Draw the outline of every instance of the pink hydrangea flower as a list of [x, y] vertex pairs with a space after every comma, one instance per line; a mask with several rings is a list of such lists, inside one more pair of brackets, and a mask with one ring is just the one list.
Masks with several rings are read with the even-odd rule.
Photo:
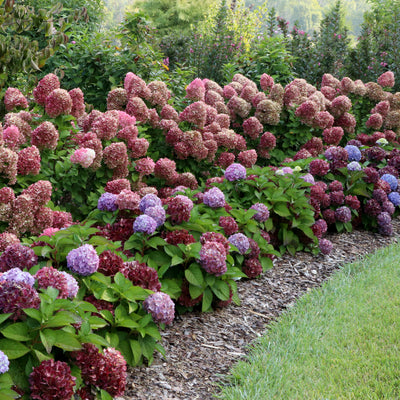
[[49, 121], [46, 121], [41, 124], [32, 132], [31, 143], [39, 148], [40, 150], [46, 148], [53, 150], [56, 149], [59, 137], [59, 134], [55, 126]]
[[201, 79], [197, 78], [196, 77], [186, 88], [186, 95], [185, 97], [191, 100], [196, 101], [204, 101], [205, 93], [205, 87], [204, 83]]
[[58, 78], [55, 74], [49, 73], [45, 77], [41, 79], [36, 87], [33, 91], [33, 95], [36, 102], [40, 105], [44, 106], [46, 101], [47, 96], [54, 90], [60, 88], [60, 82]]
[[80, 164], [83, 168], [87, 168], [92, 164], [94, 159], [96, 155], [95, 151], [93, 149], [85, 148], [84, 147], [76, 150], [74, 152], [70, 157], [71, 162], [75, 164]]
[[17, 164], [18, 172], [21, 175], [35, 175], [39, 174], [41, 165], [41, 158], [40, 153], [37, 147], [33, 145], [34, 146], [27, 147], [18, 152], [18, 162]]
[[4, 97], [4, 101], [5, 107], [7, 111], [11, 111], [16, 107], [27, 108], [28, 106], [28, 102], [24, 95], [21, 93], [19, 89], [10, 87], [6, 90]]
[[393, 87], [395, 83], [395, 79], [394, 75], [392, 71], [386, 71], [386, 72], [379, 76], [377, 80], [377, 83], [383, 87], [389, 87], [389, 88]]
[[50, 117], [54, 118], [60, 115], [67, 115], [71, 113], [73, 102], [72, 104], [72, 99], [68, 92], [64, 89], [55, 89], [46, 97], [45, 104], [45, 111]]

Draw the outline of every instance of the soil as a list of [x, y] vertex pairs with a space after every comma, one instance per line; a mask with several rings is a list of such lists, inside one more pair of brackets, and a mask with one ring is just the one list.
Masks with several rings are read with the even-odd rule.
[[241, 306], [231, 304], [224, 308], [209, 313], [193, 312], [180, 316], [162, 332], [162, 344], [166, 351], [166, 358], [157, 353], [151, 366], [129, 368], [128, 380], [126, 394], [122, 399], [147, 400], [151, 399], [178, 400], [213, 399], [226, 380], [224, 377], [235, 362], [244, 358], [252, 341], [267, 332], [268, 325], [287, 309], [293, 306], [297, 298], [314, 287], [319, 286], [344, 264], [355, 261], [381, 247], [397, 242], [397, 238], [400, 233], [400, 220], [393, 220], [394, 235], [390, 237], [364, 231], [328, 235], [325, 237], [333, 242], [334, 248], [330, 254], [314, 256], [308, 253], [298, 253], [294, 256], [286, 255], [274, 261], [274, 267], [262, 274], [261, 278], [239, 281], [238, 286], [238, 293], [241, 300]]

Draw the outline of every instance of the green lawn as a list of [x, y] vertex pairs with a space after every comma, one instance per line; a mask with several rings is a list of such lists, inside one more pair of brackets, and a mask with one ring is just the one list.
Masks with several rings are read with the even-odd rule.
[[321, 287], [300, 298], [293, 309], [285, 313], [271, 326], [267, 334], [258, 341], [251, 350], [248, 361], [239, 362], [232, 370], [231, 386], [223, 386], [222, 394], [217, 397], [228, 400], [259, 399], [316, 399], [320, 400], [355, 399], [359, 400], [374, 399], [400, 399], [400, 245], [392, 245], [377, 252], [356, 263], [346, 265]]

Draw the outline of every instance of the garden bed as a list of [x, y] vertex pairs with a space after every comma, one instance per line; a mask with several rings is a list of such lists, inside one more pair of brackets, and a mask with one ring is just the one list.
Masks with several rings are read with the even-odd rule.
[[297, 298], [310, 289], [317, 286], [330, 277], [332, 273], [345, 263], [352, 262], [367, 254], [396, 241], [400, 231], [400, 220], [393, 220], [394, 236], [390, 237], [370, 232], [357, 230], [353, 232], [327, 235], [334, 245], [332, 252], [327, 256], [321, 255], [314, 256], [309, 253], [297, 253], [295, 257], [287, 254], [274, 261], [274, 268], [264, 273], [259, 279], [242, 281], [238, 286], [238, 292], [242, 302], [240, 306], [232, 305], [211, 313], [194, 312], [178, 316], [173, 324], [162, 332], [162, 344], [166, 350], [166, 359], [157, 353], [151, 366], [130, 368], [125, 399], [155, 399], [176, 400], [213, 399], [213, 394], [218, 393], [218, 382], [223, 382], [222, 374], [227, 374], [232, 364], [245, 356], [250, 343], [265, 332], [270, 322], [274, 320], [287, 308], [293, 306]]

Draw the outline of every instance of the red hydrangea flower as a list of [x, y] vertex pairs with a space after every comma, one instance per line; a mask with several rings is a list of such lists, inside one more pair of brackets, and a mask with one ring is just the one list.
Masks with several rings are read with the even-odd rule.
[[247, 168], [251, 168], [257, 161], [257, 154], [256, 150], [252, 149], [244, 151], [243, 151], [238, 154], [238, 160], [240, 164]]
[[131, 97], [128, 101], [125, 112], [130, 115], [135, 117], [137, 121], [145, 123], [148, 120], [149, 116], [149, 110], [146, 105], [145, 103], [141, 98], [137, 97]]
[[366, 126], [369, 128], [376, 130], [380, 129], [382, 127], [383, 123], [383, 119], [382, 115], [378, 113], [373, 113], [375, 114], [371, 114], [369, 118], [366, 122]]
[[393, 87], [395, 83], [395, 79], [394, 75], [392, 71], [386, 71], [386, 72], [380, 75], [377, 80], [377, 83], [383, 87], [389, 87], [389, 88]]
[[234, 218], [230, 216], [221, 216], [219, 219], [219, 226], [223, 228], [226, 236], [230, 236], [235, 233], [238, 232], [238, 226]]
[[269, 92], [272, 87], [274, 84], [274, 79], [269, 75], [265, 73], [263, 73], [260, 78], [260, 85], [262, 90], [268, 92]]
[[249, 258], [244, 261], [244, 266], [243, 264], [242, 270], [247, 276], [247, 277], [251, 279], [256, 277], [260, 275], [263, 271], [262, 265], [261, 264], [258, 258]]
[[92, 124], [91, 128], [98, 138], [102, 140], [110, 140], [116, 136], [118, 130], [119, 122], [119, 114], [114, 111], [108, 111], [102, 114], [95, 118]]
[[320, 239], [319, 244], [319, 248], [322, 254], [326, 255], [330, 254], [333, 248], [333, 246], [332, 242], [327, 239]]
[[69, 226], [73, 223], [72, 219], [72, 215], [68, 212], [60, 211], [53, 211], [53, 228], [60, 228], [58, 229], [64, 228]]
[[164, 179], [167, 181], [172, 181], [176, 173], [176, 162], [167, 158], [161, 158], [159, 159], [158, 159], [155, 165], [154, 171], [154, 175], [158, 178]]
[[200, 262], [205, 271], [212, 275], [219, 276], [223, 275], [227, 271], [226, 260], [226, 255], [224, 246], [221, 243], [213, 241], [206, 241], [202, 246], [200, 253]]
[[2, 174], [8, 178], [8, 184], [12, 185], [16, 183], [17, 176], [17, 172], [18, 154], [8, 148], [0, 147], [0, 174]]
[[[112, 315], [115, 315], [114, 305], [111, 302], [99, 299], [98, 299], [93, 295], [88, 295], [90, 296], [86, 296], [83, 300], [95, 306], [98, 311], [102, 311], [105, 310], [109, 311]], [[101, 314], [99, 313], [95, 313], [96, 315], [101, 316]]]
[[72, 114], [75, 118], [79, 118], [84, 115], [85, 111], [85, 108], [84, 95], [81, 89], [79, 88], [75, 88], [69, 91], [69, 93], [70, 97], [72, 101], [71, 116]]
[[6, 248], [4, 252], [0, 256], [0, 271], [3, 272], [16, 267], [20, 268], [22, 270], [25, 268], [29, 269], [38, 263], [38, 259], [33, 250], [28, 247], [23, 245], [20, 243], [13, 243]]
[[70, 115], [72, 108], [72, 100], [67, 90], [58, 88], [54, 90], [46, 97], [45, 104], [45, 111], [50, 117], [54, 118], [60, 115]]
[[107, 276], [113, 276], [120, 271], [123, 266], [124, 262], [120, 256], [109, 250], [106, 250], [99, 255], [99, 263], [98, 272], [100, 272]]
[[355, 210], [359, 210], [361, 206], [361, 204], [356, 195], [347, 195], [345, 198], [345, 204], [350, 207], [350, 208]]
[[337, 146], [340, 142], [344, 134], [343, 128], [339, 127], [340, 126], [336, 126], [334, 127], [325, 129], [323, 132], [323, 138], [325, 142], [329, 145], [332, 145]]
[[190, 294], [189, 289], [189, 283], [185, 278], [182, 283], [181, 289], [181, 293], [177, 301], [180, 305], [187, 307], [193, 307], [201, 302], [203, 297], [203, 294], [193, 299]]
[[166, 233], [165, 238], [166, 242], [169, 244], [176, 245], [181, 243], [187, 245], [191, 243], [195, 243], [196, 241], [192, 234], [190, 234], [187, 230], [183, 229], [180, 229], [172, 231]]
[[146, 98], [153, 106], [157, 105], [161, 107], [165, 106], [170, 98], [171, 98], [171, 93], [168, 88], [166, 84], [162, 81], [151, 81], [147, 86], [148, 90], [149, 88], [149, 93]]
[[46, 205], [51, 199], [52, 187], [51, 183], [48, 181], [41, 180], [32, 184], [27, 188], [22, 191], [22, 194], [27, 195], [31, 197], [35, 204], [34, 204], [36, 208], [42, 206]]
[[379, 204], [377, 200], [373, 199], [369, 199], [366, 203], [364, 207], [364, 211], [368, 216], [375, 217], [382, 212], [381, 206]]
[[327, 161], [320, 159], [315, 159], [317, 160], [312, 160], [309, 165], [309, 171], [312, 175], [317, 176], [322, 176], [326, 175], [329, 171], [329, 164]]
[[340, 205], [344, 203], [344, 195], [343, 191], [334, 191], [330, 193], [330, 200], [332, 205]]
[[195, 125], [200, 129], [204, 127], [206, 123], [207, 113], [207, 106], [203, 101], [198, 101], [193, 103], [188, 106], [179, 114], [179, 118], [183, 121], [189, 122]]
[[117, 195], [116, 204], [120, 210], [138, 210], [141, 199], [139, 194], [128, 189], [124, 189]]
[[193, 202], [186, 196], [181, 195], [177, 195], [177, 196], [173, 198], [168, 202], [167, 213], [170, 216], [168, 217], [172, 225], [178, 225], [185, 221], [189, 221], [190, 217], [190, 213], [193, 207]]
[[136, 261], [130, 262], [125, 262], [120, 270], [121, 273], [135, 285], [147, 289], [157, 292], [161, 290], [161, 284], [158, 277], [157, 272], [155, 269], [148, 266], [144, 263], [140, 263]]
[[270, 150], [272, 150], [276, 145], [276, 137], [270, 132], [266, 132], [261, 136], [259, 146], [260, 148], [264, 148]]
[[59, 290], [58, 298], [67, 299], [69, 294], [69, 290], [66, 277], [58, 270], [51, 266], [49, 267], [42, 267], [35, 275], [35, 279], [37, 280], [38, 288], [46, 289], [48, 287], [52, 287]]
[[29, 377], [30, 389], [30, 396], [32, 399], [43, 400], [69, 400], [73, 397], [75, 382], [76, 378], [71, 375], [71, 371], [69, 365], [62, 361], [56, 361], [51, 359], [42, 361], [39, 366], [34, 367]]
[[263, 130], [263, 126], [257, 118], [253, 116], [245, 120], [242, 125], [244, 134], [249, 136], [251, 139], [255, 139], [259, 137]]
[[15, 321], [19, 319], [23, 319], [25, 317], [24, 308], [33, 308], [38, 309], [40, 305], [40, 299], [36, 289], [35, 289], [27, 283], [11, 281], [0, 281], [0, 312], [4, 314], [7, 313], [12, 313], [10, 318]]
[[6, 232], [4, 232], [0, 234], [0, 252], [4, 252], [7, 247], [11, 245], [20, 243], [20, 241], [16, 235], [12, 233]]
[[224, 251], [225, 249], [225, 254], [228, 254], [230, 247], [228, 239], [223, 235], [221, 233], [215, 232], [206, 232], [201, 235], [200, 239], [200, 243], [203, 245], [207, 242], [217, 242], [223, 245]]
[[126, 91], [128, 96], [130, 97], [135, 96], [139, 97], [146, 98], [150, 95], [150, 91], [147, 87], [145, 81], [135, 74], [131, 72], [128, 72], [125, 77], [124, 80], [124, 88]]
[[44, 106], [46, 101], [47, 96], [54, 90], [60, 88], [60, 82], [57, 76], [51, 73], [45, 76], [45, 77], [41, 79], [36, 87], [33, 91], [33, 95], [36, 102], [40, 105]]
[[9, 149], [14, 150], [20, 145], [24, 143], [26, 141], [24, 137], [20, 132], [18, 127], [14, 125], [10, 125], [3, 130], [2, 134], [4, 142], [4, 143]]

